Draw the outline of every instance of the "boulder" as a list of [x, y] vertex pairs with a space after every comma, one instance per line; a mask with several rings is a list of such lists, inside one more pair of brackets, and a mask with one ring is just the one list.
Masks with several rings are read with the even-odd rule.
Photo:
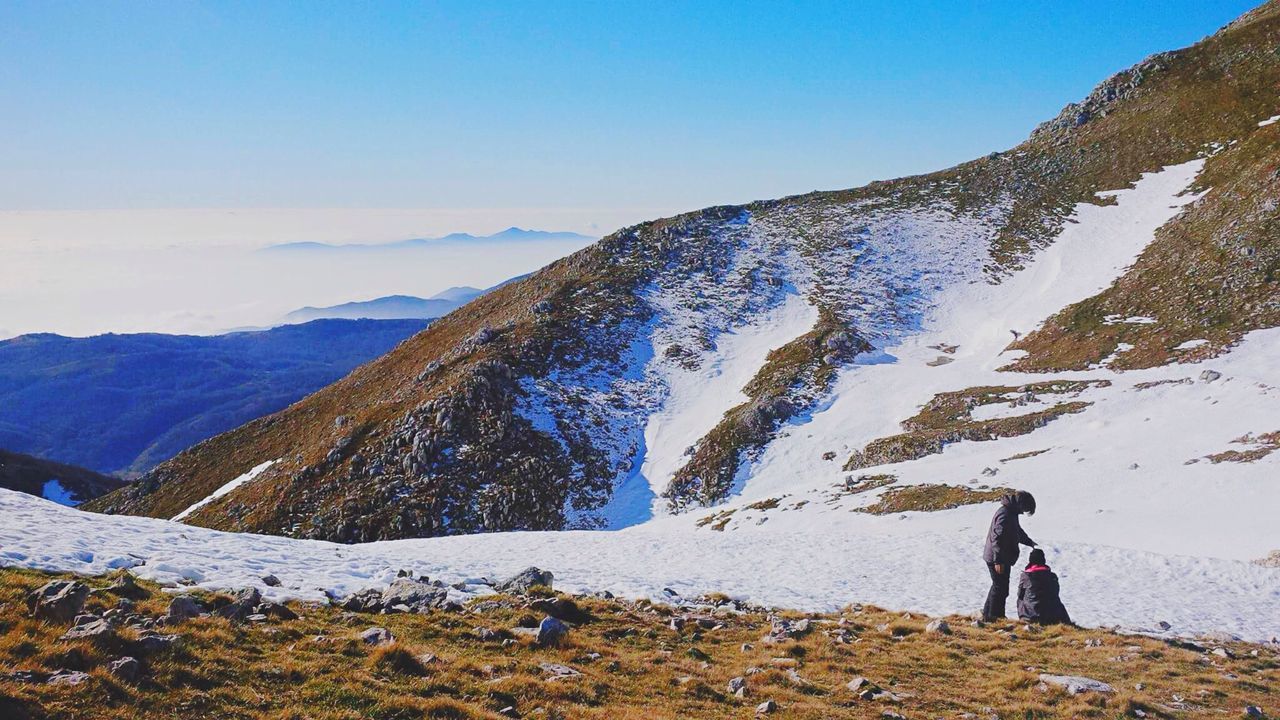
[[298, 619], [298, 615], [284, 604], [272, 602], [264, 602], [256, 608], [255, 613], [273, 619], [284, 621], [294, 620]]
[[216, 615], [235, 621], [243, 621], [250, 615], [254, 614], [257, 607], [261, 602], [261, 593], [255, 588], [249, 588], [240, 591], [234, 596], [234, 600], [228, 605], [217, 610]]
[[549, 589], [553, 587], [554, 575], [549, 571], [544, 571], [536, 567], [531, 566], [512, 577], [495, 585], [495, 591], [519, 594], [527, 593], [534, 587], [545, 587]]
[[535, 643], [542, 647], [558, 647], [568, 635], [569, 627], [559, 620], [553, 617], [549, 616], [543, 619], [539, 625]]
[[1209, 369], [1205, 369], [1199, 376], [1200, 380], [1206, 383], [1211, 383], [1221, 378], [1221, 373], [1217, 371]]
[[69, 640], [88, 639], [98, 641], [106, 641], [116, 638], [115, 628], [105, 619], [94, 617], [86, 622], [77, 624], [62, 635], [61, 640]]
[[745, 677], [741, 676], [732, 678], [728, 683], [727, 690], [730, 693], [740, 697], [744, 696], [747, 683]]
[[180, 635], [174, 634], [163, 634], [152, 631], [145, 631], [139, 635], [134, 644], [136, 648], [146, 654], [161, 652], [171, 649], [180, 639]]
[[1115, 692], [1114, 688], [1106, 683], [1085, 677], [1047, 674], [1039, 674], [1039, 680], [1043, 683], [1064, 688], [1068, 693], [1073, 695], [1091, 692], [1111, 694]]
[[540, 668], [548, 675], [548, 679], [554, 680], [579, 676], [581, 673], [575, 669], [565, 665], [557, 663], [541, 663]]
[[757, 706], [755, 711], [757, 715], [762, 714], [770, 714], [774, 712], [779, 708], [777, 704], [774, 700], [770, 699], [761, 703]]
[[178, 624], [199, 616], [202, 614], [202, 609], [198, 603], [188, 596], [183, 595], [179, 595], [170, 602], [165, 618], [166, 622], [170, 624]]
[[83, 684], [89, 680], [90, 676], [83, 672], [63, 669], [55, 672], [48, 677], [47, 683], [53, 685], [69, 685], [73, 686]]
[[280, 587], [282, 583], [274, 574], [269, 574], [262, 577], [261, 580], [265, 586], [272, 587]]
[[375, 589], [367, 589], [356, 592], [341, 601], [341, 607], [345, 610], [353, 612], [372, 613], [378, 612], [383, 608], [382, 591]]
[[948, 623], [942, 619], [935, 619], [927, 624], [925, 627], [925, 632], [935, 634], [950, 635], [952, 631]]
[[141, 670], [141, 665], [138, 660], [132, 657], [122, 657], [112, 661], [108, 665], [108, 671], [115, 677], [125, 682], [132, 682], [136, 680]]
[[384, 608], [403, 606], [410, 612], [423, 613], [435, 608], [443, 607], [448, 599], [448, 588], [430, 583], [424, 579], [399, 578], [381, 593], [381, 603]]
[[88, 586], [77, 581], [50, 581], [27, 596], [27, 608], [38, 618], [49, 621], [63, 623], [69, 622], [82, 611], [90, 590]]
[[385, 628], [381, 627], [371, 627], [360, 633], [359, 637], [365, 644], [374, 645], [379, 645], [393, 643], [395, 639], [391, 632]]
[[133, 575], [124, 570], [108, 588], [110, 592], [121, 597], [133, 600], [140, 600], [150, 597], [150, 592], [138, 585]]

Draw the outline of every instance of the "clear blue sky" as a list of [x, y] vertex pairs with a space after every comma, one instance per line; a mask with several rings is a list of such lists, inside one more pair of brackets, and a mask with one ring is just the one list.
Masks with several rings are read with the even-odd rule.
[[232, 207], [694, 207], [838, 187], [942, 167], [1015, 144], [1035, 126], [1110, 74], [1153, 52], [1191, 44], [1257, 3], [1229, 0], [984, 2], [883, 0], [858, 2], [373, 2], [0, 2], [0, 209]]

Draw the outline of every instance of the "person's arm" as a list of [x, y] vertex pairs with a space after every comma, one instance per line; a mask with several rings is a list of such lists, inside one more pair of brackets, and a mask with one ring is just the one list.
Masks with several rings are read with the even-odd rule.
[[1024, 545], [1035, 547], [1037, 546], [1037, 543], [1029, 537], [1019, 525], [1019, 542]]

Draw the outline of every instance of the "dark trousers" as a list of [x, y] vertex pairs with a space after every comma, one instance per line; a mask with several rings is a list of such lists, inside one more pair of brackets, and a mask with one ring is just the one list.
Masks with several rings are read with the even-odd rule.
[[989, 621], [1006, 617], [1006, 603], [1009, 592], [1011, 568], [1009, 565], [1001, 565], [1001, 572], [997, 572], [995, 563], [987, 563], [992, 583], [983, 610], [983, 619]]

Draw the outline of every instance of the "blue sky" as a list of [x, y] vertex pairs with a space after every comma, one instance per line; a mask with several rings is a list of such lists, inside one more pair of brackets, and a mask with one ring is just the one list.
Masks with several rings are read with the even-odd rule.
[[283, 3], [261, 2], [3, 2], [0, 15], [0, 210], [135, 208], [686, 208], [840, 187], [942, 167], [1018, 143], [1041, 121], [1109, 75], [1155, 51], [1187, 46], [1255, 4], [1228, 0], [1019, 2], [599, 2]]

